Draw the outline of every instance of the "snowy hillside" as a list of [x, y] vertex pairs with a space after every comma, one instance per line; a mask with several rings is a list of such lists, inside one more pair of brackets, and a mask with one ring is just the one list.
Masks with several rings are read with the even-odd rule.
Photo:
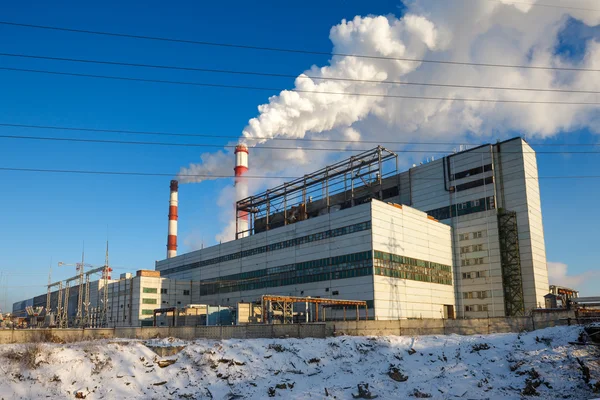
[[[0, 399], [65, 398], [110, 399], [261, 399], [270, 397], [292, 399], [350, 399], [359, 394], [357, 384], [366, 382], [371, 395], [381, 399], [425, 398], [444, 399], [452, 398], [471, 399], [523, 398], [523, 393], [538, 394], [538, 398], [560, 398], [589, 399], [595, 397], [591, 387], [600, 378], [599, 348], [590, 346], [574, 346], [567, 343], [577, 340], [581, 327], [558, 327], [522, 334], [499, 334], [484, 336], [360, 337], [342, 337], [323, 339], [268, 339], [182, 342], [171, 338], [147, 342], [126, 340], [101, 341], [65, 344], [0, 345]], [[160, 357], [146, 345], [185, 346], [181, 352], [172, 356]], [[158, 364], [162, 360], [177, 360], [171, 364], [167, 362]]]

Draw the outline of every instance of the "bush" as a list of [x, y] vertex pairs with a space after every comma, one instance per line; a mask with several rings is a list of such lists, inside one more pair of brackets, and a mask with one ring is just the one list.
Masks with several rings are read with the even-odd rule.
[[18, 351], [13, 349], [5, 353], [4, 357], [12, 361], [22, 363], [23, 366], [28, 369], [36, 369], [44, 360], [38, 360], [44, 351], [44, 347], [39, 343], [30, 343], [25, 345], [22, 351]]

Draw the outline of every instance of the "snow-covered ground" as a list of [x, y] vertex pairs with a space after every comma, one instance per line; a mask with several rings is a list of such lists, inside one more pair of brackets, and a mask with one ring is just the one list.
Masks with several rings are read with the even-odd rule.
[[[366, 382], [371, 395], [381, 399], [399, 399], [431, 396], [435, 399], [521, 399], [525, 390], [538, 393], [538, 398], [559, 398], [588, 399], [596, 397], [590, 387], [600, 379], [599, 347], [569, 345], [568, 341], [576, 341], [582, 329], [577, 327], [558, 327], [522, 334], [504, 334], [468, 336], [374, 337], [342, 337], [322, 339], [199, 340], [192, 342], [169, 339], [148, 341], [122, 340], [107, 340], [66, 344], [0, 345], [0, 399], [65, 399], [85, 396], [89, 399], [261, 399], [270, 397], [292, 399], [351, 399], [359, 393], [357, 385]], [[186, 347], [174, 356], [159, 357], [146, 345]], [[584, 371], [578, 359], [589, 369], [589, 384], [585, 382]], [[157, 362], [163, 360], [177, 360], [170, 365], [160, 367]]]

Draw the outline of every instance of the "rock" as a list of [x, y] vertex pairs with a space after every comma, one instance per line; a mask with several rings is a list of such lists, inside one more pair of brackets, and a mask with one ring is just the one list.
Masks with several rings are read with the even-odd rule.
[[156, 362], [160, 368], [164, 368], [173, 364], [178, 360], [176, 359], [172, 359], [168, 360], [160, 360]]
[[391, 365], [389, 370], [388, 372], [388, 376], [395, 381], [400, 382], [404, 382], [408, 380], [408, 376], [404, 375], [400, 370], [400, 369], [392, 365]]

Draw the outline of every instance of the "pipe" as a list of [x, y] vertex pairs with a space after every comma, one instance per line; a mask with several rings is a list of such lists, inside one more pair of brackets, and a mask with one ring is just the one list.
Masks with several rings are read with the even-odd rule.
[[167, 258], [174, 258], [177, 254], [177, 231], [178, 209], [178, 180], [171, 180], [170, 185], [169, 219], [168, 229], [167, 252]]

